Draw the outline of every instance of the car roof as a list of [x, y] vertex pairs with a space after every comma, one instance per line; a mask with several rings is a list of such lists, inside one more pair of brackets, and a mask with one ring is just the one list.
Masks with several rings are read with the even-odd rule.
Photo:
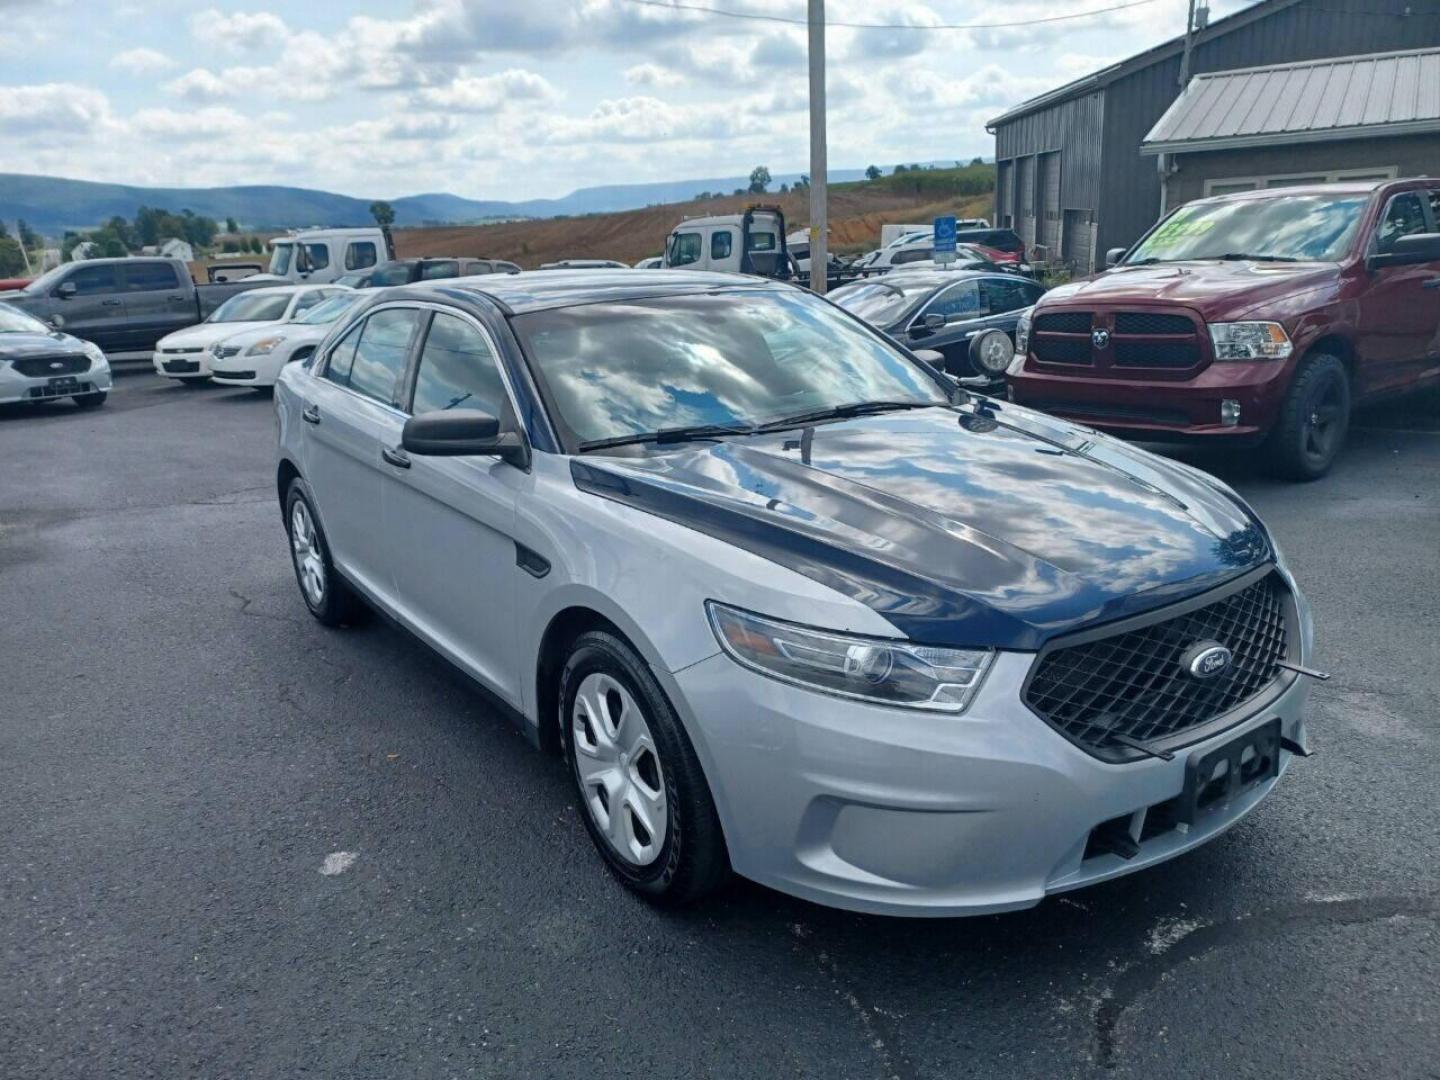
[[1287, 185], [1283, 187], [1255, 189], [1208, 197], [1195, 201], [1209, 203], [1216, 202], [1249, 201], [1297, 195], [1309, 196], [1318, 195], [1369, 195], [1382, 185], [1394, 183], [1390, 180], [1367, 180], [1317, 184]]
[[696, 271], [658, 270], [629, 270], [622, 275], [607, 269], [566, 269], [439, 279], [386, 289], [387, 298], [470, 300], [487, 297], [513, 314], [605, 301], [619, 301], [707, 292], [778, 287], [774, 281], [746, 275]]

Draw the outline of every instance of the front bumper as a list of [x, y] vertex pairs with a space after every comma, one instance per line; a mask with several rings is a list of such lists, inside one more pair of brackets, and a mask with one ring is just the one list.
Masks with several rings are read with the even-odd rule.
[[[1278, 716], [1285, 739], [1306, 747], [1303, 709], [1309, 688], [1298, 678], [1268, 705], [1232, 728], [1177, 753], [1175, 760], [1106, 764], [1070, 743], [1021, 704], [1021, 688], [1034, 658], [1029, 654], [1001, 654], [971, 708], [957, 718], [879, 707], [810, 692], [745, 670], [722, 653], [673, 676], [721, 817], [733, 867], [738, 873], [777, 890], [833, 906], [875, 913], [928, 916], [979, 914], [1030, 907], [1046, 896], [1149, 867], [1208, 841], [1240, 819], [1266, 796], [1276, 780], [1263, 781], [1210, 809], [1192, 825], [1145, 836], [1133, 858], [1086, 850], [1093, 829], [1122, 815], [1133, 815], [1134, 835], [1142, 837], [1142, 810], [1166, 803], [1184, 790], [1186, 762]], [[1309, 629], [1302, 602], [1303, 647], [1308, 653]], [[1281, 772], [1293, 755], [1281, 751]]]
[[208, 378], [211, 373], [211, 354], [206, 350], [196, 353], [188, 353], [174, 354], [157, 351], [152, 355], [152, 363], [157, 374], [165, 377], [178, 379], [197, 378]]
[[34, 377], [23, 375], [7, 363], [0, 363], [0, 404], [25, 403], [59, 399], [97, 392], [108, 392], [112, 387], [112, 375], [109, 366], [98, 366], [92, 362], [88, 370], [59, 378], [74, 379], [73, 383], [59, 382], [53, 377]]
[[[1275, 422], [1289, 384], [1292, 362], [1211, 363], [1188, 380], [1145, 378], [1143, 369], [1133, 369], [1129, 377], [1098, 376], [1079, 366], [1073, 373], [1048, 366], [1041, 369], [1031, 355], [1017, 374], [1006, 376], [1010, 401], [1115, 434], [1137, 438], [1238, 442], [1262, 438]], [[1221, 420], [1221, 402], [1227, 400], [1240, 403], [1239, 423], [1225, 425]]]

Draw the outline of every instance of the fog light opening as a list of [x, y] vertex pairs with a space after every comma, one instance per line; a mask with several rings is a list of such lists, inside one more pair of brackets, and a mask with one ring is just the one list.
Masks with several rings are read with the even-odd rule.
[[1239, 424], [1241, 409], [1240, 403], [1236, 400], [1230, 399], [1223, 399], [1220, 406], [1220, 419], [1223, 426], [1233, 427]]

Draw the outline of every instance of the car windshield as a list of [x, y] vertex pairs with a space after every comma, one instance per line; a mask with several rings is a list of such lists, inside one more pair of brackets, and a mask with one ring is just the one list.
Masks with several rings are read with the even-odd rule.
[[6, 304], [0, 303], [0, 333], [21, 333], [30, 334], [39, 333], [43, 334], [51, 332], [49, 327], [33, 317]]
[[1197, 203], [1182, 207], [1156, 228], [1125, 260], [1126, 265], [1147, 263], [1248, 257], [1284, 261], [1334, 261], [1348, 248], [1369, 198], [1365, 195], [1289, 195], [1269, 198]]
[[943, 404], [948, 400], [942, 387], [901, 352], [813, 295], [787, 290], [743, 290], [653, 299], [610, 301], [523, 314], [513, 321], [536, 375], [570, 441], [589, 442], [701, 425], [751, 426], [822, 409], [872, 402]]
[[274, 245], [268, 273], [280, 276], [287, 275], [290, 267], [293, 251], [293, 245], [289, 243], [278, 243]]
[[213, 312], [207, 321], [213, 323], [256, 322], [274, 321], [282, 319], [291, 298], [289, 294], [270, 294], [242, 293], [227, 300]]
[[939, 283], [935, 275], [927, 273], [913, 274], [895, 272], [880, 280], [859, 282], [837, 288], [830, 293], [831, 300], [853, 314], [874, 326], [889, 326], [899, 321], [932, 294]]
[[307, 311], [293, 321], [300, 324], [330, 324], [340, 317], [352, 306], [364, 297], [350, 294], [340, 294], [327, 299]]

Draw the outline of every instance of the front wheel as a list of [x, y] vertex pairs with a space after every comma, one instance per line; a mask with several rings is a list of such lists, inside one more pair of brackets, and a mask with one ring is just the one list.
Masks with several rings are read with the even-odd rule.
[[1350, 420], [1351, 400], [1348, 374], [1342, 361], [1331, 354], [1312, 354], [1303, 360], [1282, 405], [1279, 417], [1266, 442], [1265, 449], [1272, 469], [1283, 478], [1301, 481], [1315, 480], [1329, 472], [1345, 440]]
[[643, 659], [625, 642], [609, 632], [591, 631], [577, 639], [561, 674], [560, 703], [566, 752], [587, 830], [610, 869], [623, 883], [652, 902], [671, 905], [693, 901], [718, 887], [730, 872], [718, 815], [700, 764], [679, 719]]

